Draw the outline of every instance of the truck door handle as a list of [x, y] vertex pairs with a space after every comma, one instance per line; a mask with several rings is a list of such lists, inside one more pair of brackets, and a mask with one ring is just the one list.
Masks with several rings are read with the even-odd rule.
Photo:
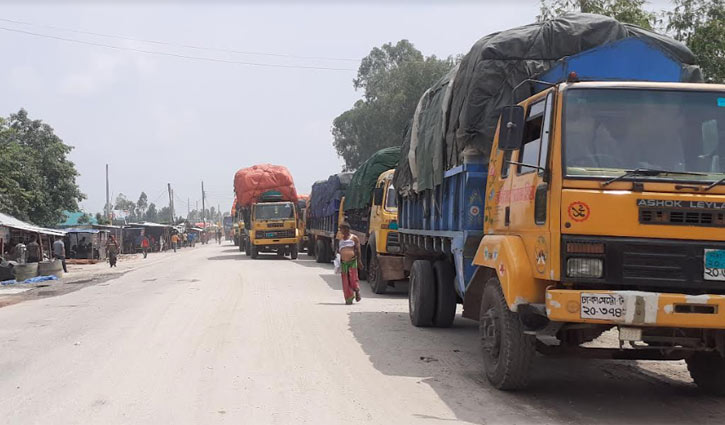
[[510, 208], [511, 207], [507, 206], [505, 208], [505, 226], [509, 226], [510, 222]]

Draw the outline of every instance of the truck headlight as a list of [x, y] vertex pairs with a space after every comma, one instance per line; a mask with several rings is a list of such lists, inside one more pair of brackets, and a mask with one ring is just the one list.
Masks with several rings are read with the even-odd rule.
[[578, 278], [601, 278], [603, 275], [603, 260], [599, 258], [575, 258], [577, 257], [567, 259], [567, 277]]

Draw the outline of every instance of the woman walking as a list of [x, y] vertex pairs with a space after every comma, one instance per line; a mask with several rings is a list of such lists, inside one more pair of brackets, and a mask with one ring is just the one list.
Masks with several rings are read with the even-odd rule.
[[106, 247], [108, 255], [110, 267], [116, 267], [117, 258], [119, 247], [113, 235], [110, 235], [109, 239], [108, 239]]
[[339, 242], [340, 265], [342, 280], [342, 286], [345, 302], [349, 305], [353, 303], [353, 299], [360, 303], [361, 300], [358, 273], [358, 268], [361, 268], [362, 263], [358, 261], [360, 254], [360, 244], [358, 238], [350, 232], [350, 225], [346, 222], [342, 222], [339, 227], [342, 237]]

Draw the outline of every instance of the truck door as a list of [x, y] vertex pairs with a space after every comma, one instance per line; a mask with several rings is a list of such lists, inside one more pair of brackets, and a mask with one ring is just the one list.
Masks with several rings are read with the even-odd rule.
[[531, 264], [531, 268], [537, 278], [549, 280], [554, 271], [550, 260], [549, 199], [549, 184], [547, 175], [553, 104], [554, 96], [552, 91], [543, 99], [530, 103], [527, 109], [523, 144], [521, 150], [512, 152], [517, 164], [511, 166], [511, 188], [509, 196], [510, 213], [509, 232], [522, 236]]

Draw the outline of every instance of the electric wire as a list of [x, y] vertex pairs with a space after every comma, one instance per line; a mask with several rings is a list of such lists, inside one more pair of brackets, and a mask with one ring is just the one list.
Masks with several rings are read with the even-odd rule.
[[107, 44], [63, 37], [4, 27], [0, 26], [0, 30], [8, 32], [17, 33], [36, 37], [45, 38], [85, 45], [100, 47], [122, 51], [128, 51], [145, 54], [177, 58], [181, 59], [240, 65], [249, 66], [273, 68], [299, 69], [352, 72], [357, 71], [354, 69], [317, 66], [295, 65], [275, 64], [256, 62], [229, 60], [224, 59], [199, 56], [186, 55], [161, 51], [157, 51], [111, 45]]

